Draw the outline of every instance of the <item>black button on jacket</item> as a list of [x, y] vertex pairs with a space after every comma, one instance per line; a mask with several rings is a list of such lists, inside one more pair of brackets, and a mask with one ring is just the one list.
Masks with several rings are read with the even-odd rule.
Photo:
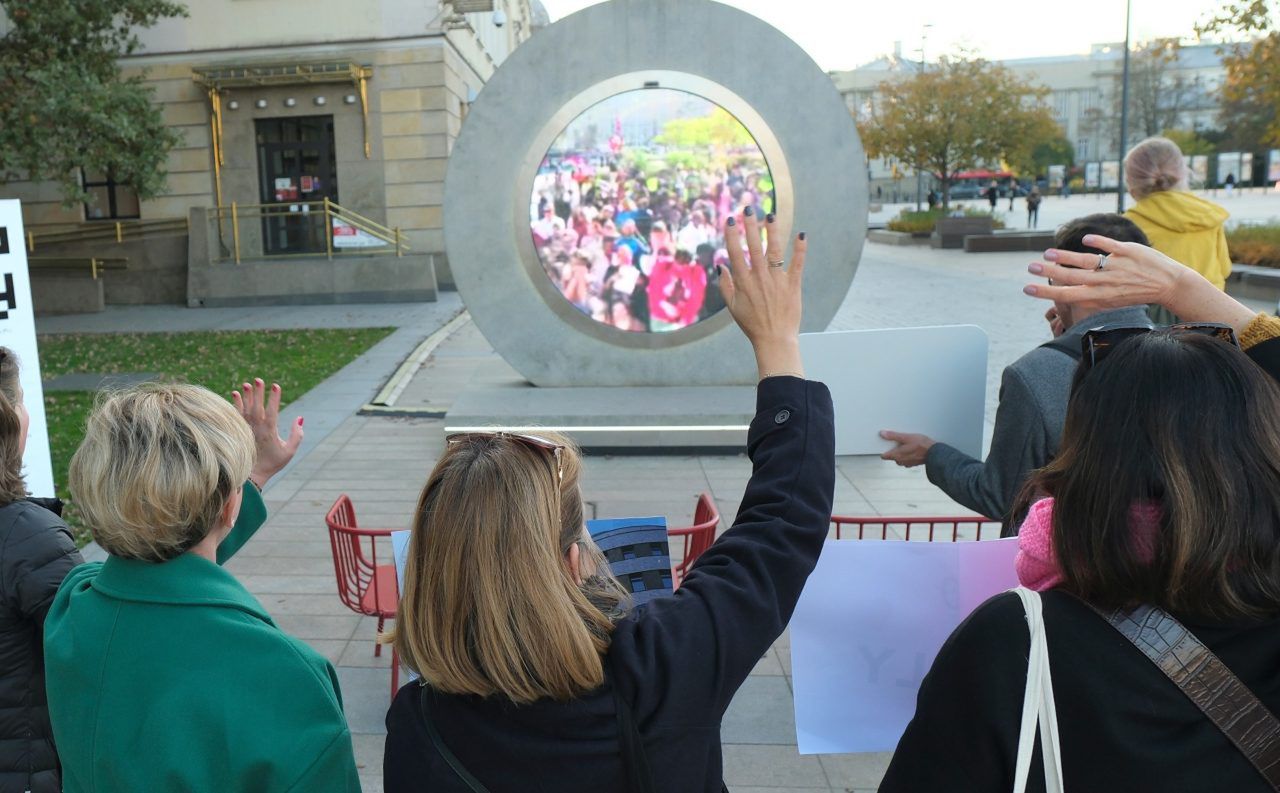
[[[754, 469], [734, 525], [702, 555], [674, 596], [649, 603], [617, 624], [606, 670], [618, 670], [600, 690], [568, 703], [545, 701], [522, 707], [497, 698], [486, 699], [429, 692], [432, 720], [451, 752], [493, 793], [626, 793], [612, 687], [631, 703], [652, 769], [656, 789], [665, 793], [720, 793], [722, 786], [720, 721], [733, 695], [787, 624], [828, 533], [835, 479], [833, 408], [826, 386], [790, 377], [774, 377], [761, 383], [747, 445]], [[387, 793], [465, 793], [469, 790], [431, 747], [418, 706], [419, 686], [412, 682], [399, 691], [388, 714], [384, 777]]]

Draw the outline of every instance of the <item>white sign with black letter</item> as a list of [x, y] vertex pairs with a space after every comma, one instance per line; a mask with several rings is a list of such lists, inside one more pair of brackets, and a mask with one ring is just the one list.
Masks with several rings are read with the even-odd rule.
[[0, 200], [0, 345], [14, 352], [20, 361], [20, 378], [24, 394], [24, 403], [30, 416], [30, 426], [24, 456], [24, 473], [27, 486], [33, 496], [53, 497], [55, 493], [35, 326], [22, 216], [20, 202], [16, 200]]

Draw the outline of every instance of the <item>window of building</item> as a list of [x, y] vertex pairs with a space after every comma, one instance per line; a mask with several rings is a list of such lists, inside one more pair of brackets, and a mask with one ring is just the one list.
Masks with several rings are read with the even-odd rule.
[[81, 169], [82, 183], [89, 197], [84, 206], [84, 216], [87, 221], [106, 220], [136, 219], [140, 218], [140, 203], [136, 193], [127, 186], [116, 182], [110, 173], [90, 172]]
[[1079, 138], [1076, 144], [1076, 149], [1075, 153], [1077, 161], [1084, 161], [1089, 159], [1091, 155], [1090, 142], [1090, 138]]

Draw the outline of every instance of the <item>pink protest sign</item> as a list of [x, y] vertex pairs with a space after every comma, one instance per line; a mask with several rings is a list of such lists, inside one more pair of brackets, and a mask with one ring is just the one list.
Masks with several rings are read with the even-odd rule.
[[1018, 585], [1014, 565], [1018, 541], [1014, 538], [973, 542], [920, 542], [861, 540], [829, 540], [790, 623], [795, 711], [799, 749], [802, 754], [887, 751], [894, 749], [914, 711], [919, 685], [945, 639], [978, 605], [995, 595]]

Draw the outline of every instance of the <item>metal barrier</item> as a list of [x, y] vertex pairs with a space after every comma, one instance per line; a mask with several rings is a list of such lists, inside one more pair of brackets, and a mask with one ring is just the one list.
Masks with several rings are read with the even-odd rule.
[[78, 226], [41, 232], [29, 230], [27, 234], [27, 247], [29, 255], [35, 253], [38, 247], [49, 245], [91, 242], [113, 242], [119, 244], [147, 236], [171, 234], [184, 234], [189, 232], [189, 221], [184, 218], [162, 218], [149, 220], [87, 222]]
[[[871, 528], [873, 536], [878, 529], [879, 539], [888, 540], [891, 529], [896, 531], [900, 528], [903, 539], [910, 542], [913, 528], [927, 532], [927, 540], [932, 542], [939, 538], [944, 541], [981, 540], [984, 528], [993, 528], [997, 537], [1001, 527], [1001, 523], [981, 516], [938, 517], [855, 517], [834, 515], [831, 519], [838, 541], [846, 527], [857, 530], [857, 539], [866, 539], [867, 530]], [[963, 536], [966, 527], [972, 529], [973, 537]], [[942, 534], [941, 538], [936, 537], [940, 529]]]
[[[321, 201], [303, 201], [267, 204], [240, 205], [234, 202], [227, 206], [208, 208], [207, 216], [211, 225], [211, 238], [220, 241], [219, 249], [209, 258], [213, 262], [233, 261], [238, 264], [245, 260], [314, 257], [322, 254], [329, 258], [347, 255], [392, 255], [400, 257], [412, 251], [399, 227], [391, 228], [325, 199]], [[304, 239], [306, 243], [295, 247], [315, 247], [301, 252], [278, 252], [270, 250], [272, 237], [277, 235]], [[351, 231], [360, 244], [348, 247], [335, 238], [335, 226]]]
[[29, 267], [35, 270], [62, 270], [79, 271], [87, 269], [91, 278], [96, 281], [104, 270], [123, 270], [127, 269], [128, 258], [72, 257], [32, 257], [28, 258]]

